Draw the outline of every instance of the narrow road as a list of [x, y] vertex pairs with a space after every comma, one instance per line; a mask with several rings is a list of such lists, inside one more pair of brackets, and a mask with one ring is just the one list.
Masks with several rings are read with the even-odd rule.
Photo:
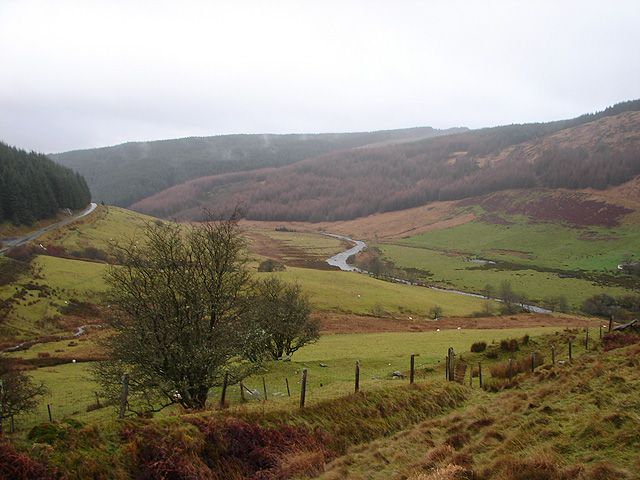
[[98, 204], [92, 202], [87, 210], [80, 214], [57, 223], [22, 238], [5, 238], [1, 239], [2, 243], [4, 246], [0, 251], [1, 254], [13, 247], [20, 246], [25, 244], [35, 239], [44, 233], [82, 217], [87, 215], [94, 211]]

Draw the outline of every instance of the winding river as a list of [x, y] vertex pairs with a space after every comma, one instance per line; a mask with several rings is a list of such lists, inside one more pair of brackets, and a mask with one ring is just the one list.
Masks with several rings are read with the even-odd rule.
[[362, 271], [356, 267], [352, 266], [347, 263], [347, 259], [351, 256], [356, 254], [363, 250], [366, 245], [364, 242], [354, 240], [344, 236], [333, 234], [325, 233], [325, 235], [331, 236], [348, 242], [355, 243], [355, 246], [343, 252], [337, 254], [326, 260], [329, 265], [338, 267], [344, 271]]
[[[366, 245], [365, 242], [359, 241], [340, 235], [325, 233], [325, 235], [331, 236], [349, 242], [356, 244], [346, 251], [339, 253], [326, 260], [329, 265], [336, 266], [344, 271], [354, 271], [369, 274], [369, 272], [364, 271], [346, 263], [349, 257], [358, 253], [364, 249]], [[482, 295], [455, 290], [445, 289], [429, 286], [427, 288], [443, 292], [480, 298], [484, 299], [488, 297]], [[521, 304], [521, 307], [535, 313], [550, 313], [553, 311], [531, 305]], [[413, 284], [403, 280], [393, 278], [391, 279], [402, 283]], [[490, 298], [494, 301], [503, 302], [503, 299]]]

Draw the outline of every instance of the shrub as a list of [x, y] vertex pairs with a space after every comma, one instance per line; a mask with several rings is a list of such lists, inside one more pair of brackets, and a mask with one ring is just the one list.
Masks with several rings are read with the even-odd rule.
[[5, 256], [12, 259], [26, 264], [30, 263], [38, 252], [36, 248], [30, 246], [21, 246], [15, 247], [6, 252]]
[[258, 272], [272, 272], [285, 271], [286, 268], [285, 265], [272, 259], [268, 259], [260, 263], [258, 267]]
[[58, 257], [62, 257], [66, 256], [66, 252], [65, 247], [57, 245], [48, 245], [46, 248], [46, 254], [50, 256]]
[[107, 261], [107, 255], [103, 250], [95, 248], [96, 247], [89, 247], [85, 248], [83, 256], [89, 259], [103, 261]]
[[478, 353], [484, 352], [486, 350], [487, 346], [486, 342], [482, 341], [481, 342], [477, 342], [471, 345], [471, 352]]
[[51, 468], [34, 460], [26, 453], [18, 452], [10, 443], [3, 441], [0, 445], [0, 479], [24, 480], [35, 479], [46, 480], [59, 478], [59, 475]]
[[635, 344], [640, 342], [640, 337], [633, 335], [620, 333], [614, 332], [616, 333], [608, 333], [603, 336], [602, 341], [604, 351], [608, 351], [613, 349], [620, 348]]
[[519, 347], [517, 339], [513, 339], [507, 340], [506, 339], [501, 341], [500, 345], [500, 349], [503, 351], [508, 352], [514, 352], [519, 350]]
[[[521, 373], [531, 372], [531, 357], [528, 356], [512, 362], [512, 375], [514, 376]], [[495, 378], [509, 378], [509, 363], [507, 362], [492, 365], [490, 370], [491, 376]], [[537, 353], [534, 359], [534, 367], [538, 367], [544, 364], [544, 355]]]
[[486, 358], [489, 359], [497, 359], [498, 357], [498, 350], [494, 349], [491, 349], [485, 353]]

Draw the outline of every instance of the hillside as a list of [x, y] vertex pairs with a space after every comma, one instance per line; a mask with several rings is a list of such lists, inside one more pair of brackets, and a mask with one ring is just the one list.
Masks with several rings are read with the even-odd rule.
[[84, 178], [79, 174], [71, 169], [55, 163], [42, 154], [26, 151], [12, 147], [0, 142], [0, 228], [5, 221], [11, 222], [14, 226], [29, 225], [36, 221], [53, 218], [59, 213], [60, 209], [80, 209], [86, 207], [91, 199], [88, 187]]
[[131, 208], [143, 213], [166, 218], [198, 219], [203, 207], [217, 210], [240, 204], [249, 220], [297, 221], [316, 222], [349, 220], [377, 213], [404, 210], [437, 201], [457, 200], [509, 189], [526, 188], [588, 188], [603, 189], [630, 181], [640, 170], [640, 100], [616, 106], [594, 115], [586, 115], [573, 120], [540, 124], [514, 125], [474, 131], [408, 143], [354, 149], [330, 153], [285, 166], [199, 178], [159, 193], [134, 204]]
[[275, 135], [230, 135], [145, 142], [133, 142], [111, 147], [75, 151], [48, 155], [55, 161], [79, 171], [87, 179], [93, 198], [111, 205], [127, 207], [133, 203], [168, 188], [196, 178], [233, 172], [241, 172], [270, 167], [279, 167], [331, 152], [374, 144], [398, 143], [460, 132], [467, 129], [436, 130], [429, 127], [363, 133], [308, 134]]
[[[637, 296], [638, 273], [620, 270], [618, 264], [637, 261], [640, 238], [640, 178], [605, 190], [533, 189], [508, 190], [457, 201], [440, 202], [395, 212], [379, 213], [347, 221], [311, 223], [305, 222], [267, 222], [244, 220], [243, 225], [255, 239], [252, 246], [277, 261], [293, 257], [290, 246], [278, 241], [272, 230], [285, 228], [300, 232], [324, 232], [344, 235], [367, 243], [367, 249], [349, 262], [362, 269], [380, 275], [481, 295], [499, 295], [502, 287], [507, 284], [525, 303], [557, 311], [581, 312], [586, 307], [591, 314], [596, 313], [586, 304], [599, 295], [606, 295], [607, 306], [597, 314], [605, 316], [614, 311], [617, 318], [633, 317], [639, 308], [626, 303]], [[494, 307], [482, 308], [485, 315], [496, 314]], [[446, 317], [453, 312], [445, 308]]]
[[[483, 389], [477, 376], [460, 384], [444, 381], [442, 364], [423, 368], [412, 386], [407, 378], [367, 380], [356, 395], [352, 393], [352, 375], [339, 394], [309, 401], [304, 409], [297, 406], [297, 386], [292, 397], [273, 398], [266, 402], [247, 401], [222, 410], [215, 409], [177, 414], [154, 419], [134, 418], [108, 421], [84, 423], [74, 418], [39, 425], [22, 441], [1, 440], [0, 473], [31, 472], [34, 478], [94, 478], [120, 480], [133, 478], [280, 479], [318, 478], [325, 480], [354, 479], [407, 479], [411, 480], [500, 479], [511, 480], [534, 479], [563, 480], [637, 479], [639, 438], [637, 390], [640, 385], [637, 337], [615, 333], [591, 340], [587, 350], [582, 329], [568, 329], [549, 336], [523, 336], [491, 344], [481, 353], [457, 350], [469, 365], [483, 364]], [[508, 379], [508, 358], [513, 358], [514, 379]], [[573, 357], [568, 360], [567, 343], [573, 340]], [[511, 344], [519, 345], [517, 352], [507, 351]], [[311, 366], [312, 376], [322, 374]], [[532, 353], [537, 359], [532, 370]], [[555, 360], [549, 353], [554, 348]]]

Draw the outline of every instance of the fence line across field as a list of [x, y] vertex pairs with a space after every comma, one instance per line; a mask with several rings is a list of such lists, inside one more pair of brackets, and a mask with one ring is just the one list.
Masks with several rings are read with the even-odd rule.
[[[57, 405], [53, 402], [38, 404], [34, 411], [20, 415], [15, 418], [11, 417], [5, 424], [5, 431], [15, 432], [24, 429], [24, 425], [58, 421], [81, 412], [77, 411], [69, 414], [67, 405]], [[469, 369], [469, 386], [473, 388], [473, 380], [474, 376], [478, 378], [478, 388], [484, 388], [482, 362], [477, 362], [477, 370], [472, 364], [468, 364], [457, 358], [453, 348], [449, 348], [444, 362], [445, 380], [464, 384]], [[238, 382], [242, 402], [248, 401], [244, 393], [247, 393], [258, 402], [267, 402], [268, 395], [266, 378], [262, 377], [263, 394], [249, 388], [242, 382]], [[121, 419], [125, 416], [129, 392], [129, 373], [122, 376], [122, 392], [119, 407], [119, 415]], [[303, 368], [301, 377], [299, 407], [304, 409], [307, 398], [307, 385], [309, 377], [308, 368]], [[229, 385], [229, 373], [225, 372], [221, 395], [217, 408], [222, 409], [227, 407], [227, 394]], [[361, 360], [355, 360], [354, 393], [358, 394], [361, 390], [360, 380]], [[410, 354], [409, 359], [409, 384], [413, 384], [415, 380], [415, 357], [420, 354]], [[513, 358], [508, 358], [508, 380], [512, 381], [515, 374], [514, 369]], [[531, 372], [535, 371], [539, 357], [538, 352], [531, 352]], [[567, 343], [568, 363], [572, 362], [573, 351], [573, 339], [569, 339]], [[551, 345], [551, 364], [565, 363], [561, 361], [556, 362], [557, 353], [556, 345]], [[588, 351], [589, 341], [589, 333], [587, 327], [585, 331], [584, 348]], [[292, 396], [289, 379], [285, 379], [288, 398]], [[405, 375], [400, 372], [394, 372], [393, 379], [404, 379]], [[97, 408], [107, 406], [101, 405], [99, 394], [95, 392]], [[424, 379], [428, 368], [424, 367]], [[602, 326], [599, 333], [602, 340]]]

